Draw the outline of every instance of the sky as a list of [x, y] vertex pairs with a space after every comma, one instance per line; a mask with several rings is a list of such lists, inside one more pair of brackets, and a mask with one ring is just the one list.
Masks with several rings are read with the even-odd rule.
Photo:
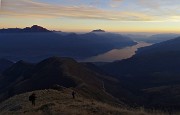
[[34, 25], [39, 25], [47, 28], [51, 30], [56, 30], [70, 32], [85, 32], [90, 31], [94, 29], [102, 29], [111, 32], [151, 32], [180, 33], [180, 0], [1, 0], [0, 15], [0, 28], [12, 28], [16, 27], [21, 28]]

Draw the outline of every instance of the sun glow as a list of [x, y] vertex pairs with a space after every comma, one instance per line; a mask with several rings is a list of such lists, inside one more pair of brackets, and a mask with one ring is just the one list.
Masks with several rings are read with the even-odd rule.
[[[160, 1], [162, 0], [153, 0], [149, 1], [139, 0], [134, 0], [134, 3], [130, 0], [102, 0], [104, 1], [98, 0], [94, 1], [90, 0], [85, 1], [81, 0], [74, 2], [71, 0], [54, 0], [50, 1], [44, 0], [7, 0], [3, 2], [3, 7], [0, 12], [0, 28], [23, 27], [30, 26], [36, 24], [46, 27], [53, 30], [70, 31], [84, 32], [99, 28], [112, 32], [180, 32], [180, 25], [179, 8], [180, 0], [173, 0], [173, 2], [168, 0]], [[1, 3], [2, 6], [2, 0]]]

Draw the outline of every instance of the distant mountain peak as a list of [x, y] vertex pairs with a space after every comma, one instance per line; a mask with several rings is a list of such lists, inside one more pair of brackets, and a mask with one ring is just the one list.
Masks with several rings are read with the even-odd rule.
[[105, 30], [99, 29], [95, 29], [97, 30], [93, 30], [92, 32], [105, 32]]
[[27, 33], [32, 32], [51, 32], [51, 31], [43, 27], [36, 25], [31, 26], [33, 27], [26, 27], [22, 29], [20, 28], [14, 28], [0, 29], [0, 33], [26, 33], [29, 32]]
[[31, 32], [51, 32], [49, 30], [43, 27], [36, 25], [31, 26], [33, 27], [27, 27], [23, 29], [26, 33], [26, 31]]
[[41, 26], [35, 25], [34, 24], [31, 28], [31, 29], [42, 30], [47, 30], [47, 29]]

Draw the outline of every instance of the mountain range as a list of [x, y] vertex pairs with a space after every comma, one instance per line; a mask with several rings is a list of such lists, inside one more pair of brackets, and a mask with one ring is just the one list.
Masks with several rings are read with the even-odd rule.
[[52, 31], [48, 30], [47, 29], [37, 25], [33, 25], [32, 27], [27, 27], [22, 29], [20, 28], [12, 28], [4, 29], [6, 28], [0, 29], [0, 33], [25, 33], [38, 32], [50, 32]]
[[[147, 47], [139, 48], [135, 55], [130, 58], [118, 61], [107, 63], [81, 63], [69, 57], [50, 57], [57, 54], [66, 55], [71, 57], [82, 58], [104, 52], [113, 48], [121, 48], [130, 45], [137, 44], [130, 39], [121, 35], [104, 32], [92, 32], [84, 34], [69, 33], [67, 34], [56, 33], [52, 32], [41, 32], [33, 33], [35, 32], [9, 33], [1, 33], [0, 41], [0, 55], [12, 54], [6, 59], [1, 59], [0, 62], [0, 101], [3, 101], [8, 98], [22, 93], [27, 96], [27, 92], [38, 90], [37, 93], [45, 91], [47, 89], [62, 89], [67, 88], [76, 90], [83, 98], [90, 99], [104, 103], [127, 107], [134, 108], [142, 106], [148, 109], [158, 109], [164, 111], [177, 112], [180, 108], [180, 99], [179, 95], [180, 85], [180, 77], [179, 79], [180, 71], [180, 37], [175, 38], [170, 40], [158, 43]], [[16, 60], [23, 59], [23, 60], [12, 62], [7, 59], [12, 59]], [[9, 44], [8, 48], [5, 46]], [[50, 51], [50, 54], [46, 53]]]
[[137, 43], [130, 39], [130, 38], [117, 34], [105, 32], [92, 32], [83, 34], [69, 33], [65, 34], [61, 32], [56, 32], [50, 31], [42, 27], [35, 25], [34, 26], [25, 28], [23, 29], [4, 29], [0, 30], [0, 57], [3, 58], [11, 60], [16, 61], [23, 59], [24, 60], [33, 62], [37, 62], [43, 59], [53, 56], [62, 56], [71, 57], [78, 60], [87, 58], [89, 57], [98, 55], [104, 53], [113, 49], [118, 49], [137, 44]]

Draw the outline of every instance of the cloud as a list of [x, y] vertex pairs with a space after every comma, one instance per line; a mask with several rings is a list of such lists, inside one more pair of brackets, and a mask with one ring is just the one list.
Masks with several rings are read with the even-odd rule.
[[152, 15], [157, 17], [159, 19], [157, 20], [168, 21], [166, 20], [171, 20], [171, 21], [175, 19], [174, 17], [179, 17], [180, 13], [180, 8], [179, 10], [180, 4], [180, 0], [138, 0], [137, 3], [137, 4], [143, 8], [141, 8], [142, 12], [143, 10]]
[[157, 0], [153, 1], [155, 0], [138, 0], [137, 3], [141, 6], [145, 6], [146, 8], [157, 9], [160, 7], [160, 3], [162, 3]]
[[[147, 15], [143, 13], [135, 12], [128, 12], [116, 11], [101, 9], [91, 6], [84, 6], [86, 5], [80, 6], [68, 6], [49, 4], [45, 3], [36, 1], [34, 0], [7, 0], [3, 2], [3, 8], [1, 12], [1, 15], [10, 16], [22, 17], [39, 18], [45, 18], [60, 17], [64, 17], [90, 19], [100, 19], [109, 20], [128, 21], [148, 21], [153, 20], [152, 16]], [[122, 1], [120, 0], [112, 0], [115, 1]]]
[[111, 0], [110, 2], [110, 6], [114, 8], [121, 6], [119, 5], [125, 0]]
[[[152, 1], [146, 0], [132, 0], [119, 0], [110, 0], [109, 2], [105, 1], [97, 0], [85, 2], [87, 1], [82, 2], [84, 3], [85, 4], [78, 5], [74, 5], [70, 4], [66, 5], [60, 4], [53, 4], [42, 2], [42, 0], [3, 0], [2, 3], [2, 7], [0, 12], [0, 16], [9, 17], [17, 17], [38, 18], [49, 18], [64, 17], [82, 19], [100, 19], [107, 20], [128, 21], [158, 21], [175, 20], [177, 21], [180, 14], [179, 6], [180, 2], [179, 0], [173, 0], [173, 2], [169, 0], [150, 0]], [[102, 3], [106, 4], [107, 6], [112, 5], [110, 6], [114, 8], [108, 8], [104, 6], [97, 7]], [[76, 1], [78, 0], [68, 0], [72, 3], [74, 2], [72, 1], [78, 2]], [[83, 1], [79, 0], [78, 1], [81, 2]]]
[[110, 1], [117, 2], [121, 2], [125, 0], [112, 0]]

